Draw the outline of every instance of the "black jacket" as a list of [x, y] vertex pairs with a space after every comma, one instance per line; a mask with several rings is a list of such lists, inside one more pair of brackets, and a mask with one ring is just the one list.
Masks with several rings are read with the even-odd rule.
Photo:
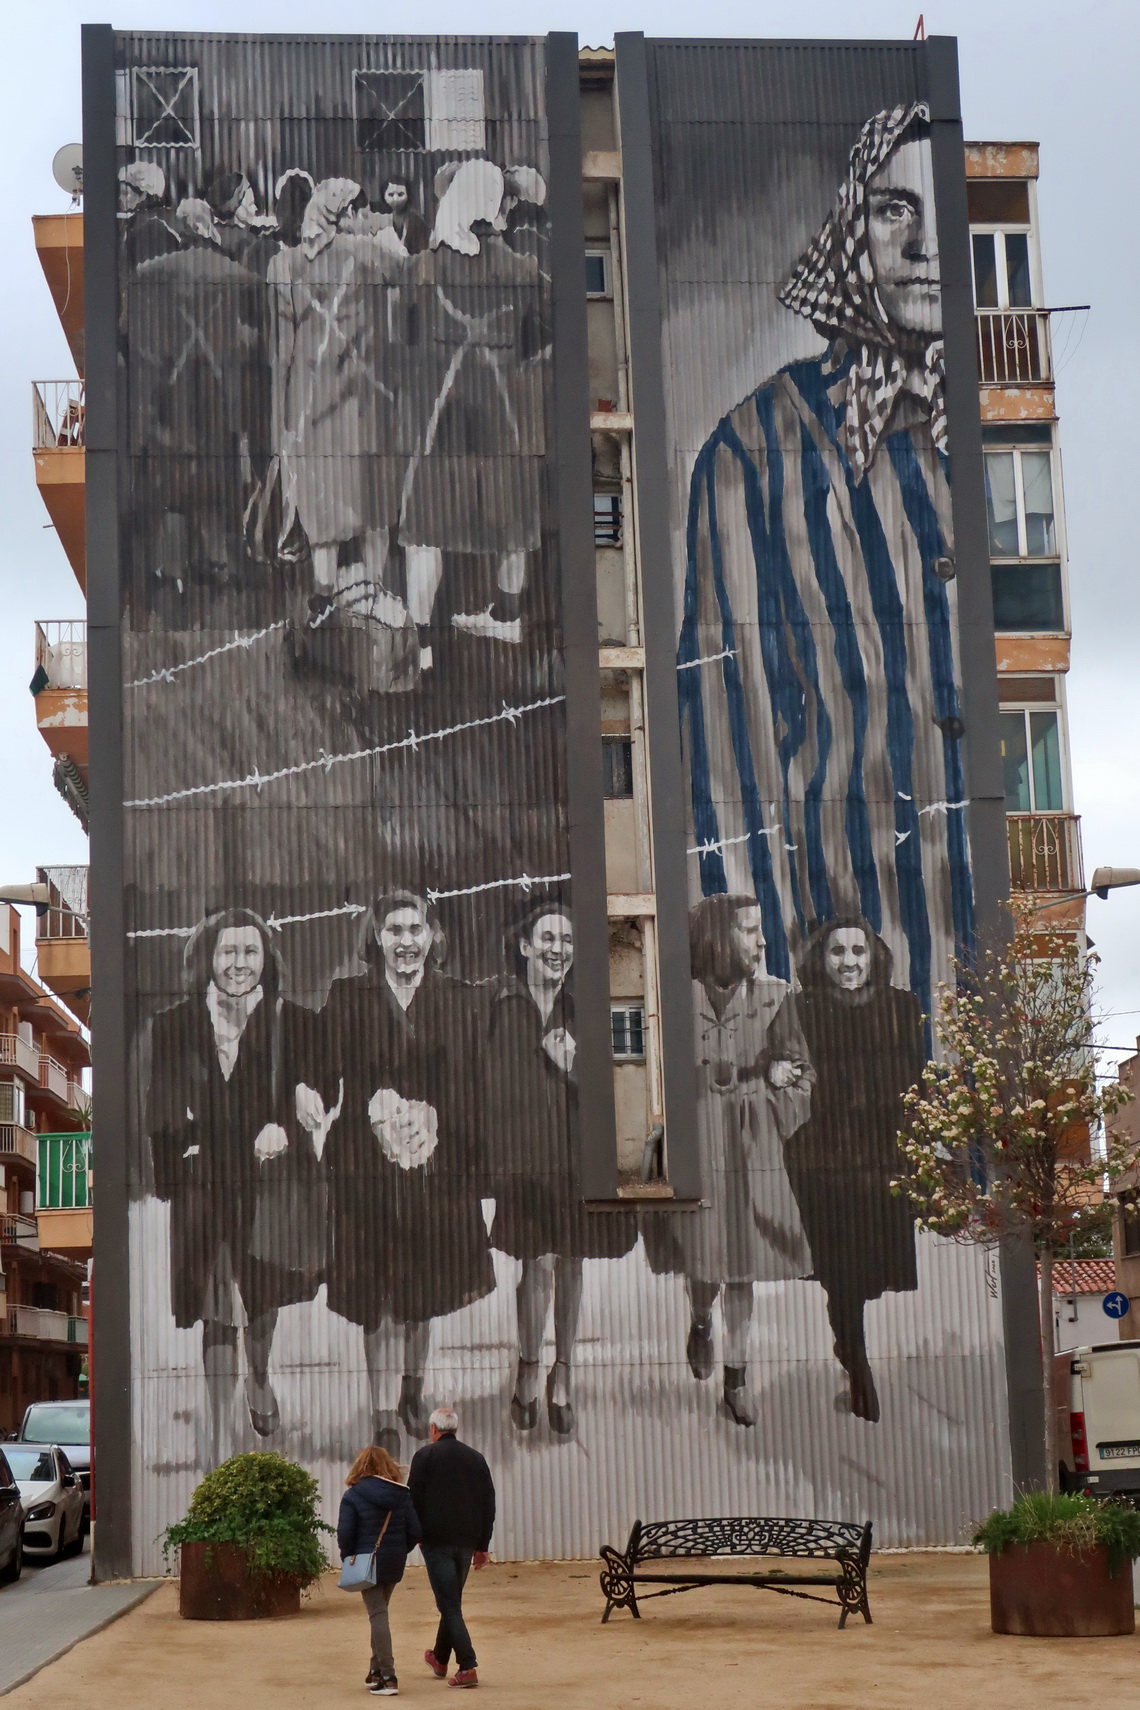
[[342, 1560], [349, 1556], [372, 1551], [387, 1515], [392, 1515], [377, 1554], [376, 1583], [381, 1584], [395, 1583], [402, 1578], [408, 1553], [422, 1538], [421, 1525], [408, 1488], [376, 1476], [368, 1476], [348, 1488], [342, 1498], [338, 1517], [337, 1540]]
[[495, 1516], [495, 1490], [487, 1462], [479, 1452], [449, 1434], [417, 1451], [410, 1466], [408, 1485], [423, 1531], [424, 1545], [444, 1545], [482, 1552], [489, 1550]]

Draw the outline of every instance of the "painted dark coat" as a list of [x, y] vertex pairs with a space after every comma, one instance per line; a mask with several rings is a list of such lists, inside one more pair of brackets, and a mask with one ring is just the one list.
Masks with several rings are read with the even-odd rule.
[[485, 1061], [486, 1151], [497, 1208], [491, 1234], [495, 1247], [523, 1260], [551, 1253], [566, 1257], [619, 1257], [631, 1250], [637, 1239], [636, 1223], [630, 1213], [588, 1212], [582, 1201], [576, 1150], [578, 1099], [574, 1071], [567, 1075], [546, 1050], [544, 1040], [559, 1027], [574, 1035], [574, 999], [564, 983], [545, 1022], [525, 982], [512, 978], [503, 982], [492, 1003]]
[[[326, 1081], [334, 1064], [343, 1078], [343, 1111], [330, 1133], [326, 1151], [331, 1201], [328, 1303], [332, 1310], [371, 1331], [385, 1319], [421, 1321], [460, 1309], [490, 1292], [495, 1280], [480, 1203], [476, 1117], [471, 1093], [476, 1067], [474, 992], [464, 984], [428, 968], [406, 1013], [390, 989], [382, 965], [376, 963], [366, 974], [335, 981], [322, 1017]], [[423, 1164], [407, 1169], [387, 1157], [372, 1128], [367, 1106], [382, 1087], [432, 1106], [437, 1114], [438, 1144]]]
[[816, 1073], [810, 1120], [786, 1143], [785, 1158], [812, 1254], [814, 1276], [829, 1291], [864, 1300], [875, 1299], [885, 1291], [910, 1291], [917, 1287], [913, 1218], [907, 1201], [891, 1192], [890, 1182], [901, 1174], [904, 1164], [896, 1139], [902, 1116], [902, 1096], [920, 1077], [925, 1060], [922, 1012], [913, 993], [885, 985], [871, 992], [864, 1003], [855, 1003], [827, 988], [809, 989], [796, 998], [800, 1019]]
[[461, 255], [446, 246], [424, 251], [412, 262], [407, 358], [415, 373], [404, 396], [405, 437], [413, 456], [405, 478], [407, 497], [401, 528], [402, 542], [460, 553], [506, 553], [540, 546], [545, 435], [544, 390], [546, 369], [539, 271], [531, 257], [516, 255], [498, 236], [486, 236], [478, 256]]
[[[321, 1172], [311, 1137], [295, 1120], [295, 1086], [312, 1075], [313, 1014], [267, 992], [248, 1017], [228, 1082], [222, 1073], [205, 995], [190, 998], [157, 1015], [153, 1026], [147, 1119], [157, 1195], [171, 1205], [171, 1292], [175, 1322], [185, 1329], [205, 1315], [210, 1282], [225, 1245], [248, 1318], [315, 1295], [323, 1268], [325, 1215]], [[288, 1150], [259, 1163], [253, 1145], [263, 1126], [278, 1123], [289, 1136]]]

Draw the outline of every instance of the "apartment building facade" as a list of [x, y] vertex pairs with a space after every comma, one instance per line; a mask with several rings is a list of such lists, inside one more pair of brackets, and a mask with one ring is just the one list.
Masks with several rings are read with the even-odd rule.
[[[1082, 932], [1085, 918], [1085, 879], [1069, 757], [1065, 687], [1070, 658], [1068, 555], [1053, 353], [1059, 316], [1080, 316], [1081, 306], [1048, 307], [1037, 217], [1038, 146], [1034, 143], [978, 142], [965, 145], [989, 538], [997, 651], [1003, 773], [1009, 833], [1011, 886], [1040, 899], [1042, 920]], [[1072, 334], [1075, 323], [1066, 317], [1059, 324]]]
[[[946, 391], [956, 460], [974, 483], [975, 508], [954, 496], [957, 551], [933, 550], [908, 512], [919, 555], [938, 563], [934, 578], [958, 597], [947, 631], [953, 684], [947, 687], [936, 604], [924, 605], [924, 622], [935, 637], [930, 646], [937, 752], [927, 758], [944, 787], [916, 803], [915, 842], [922, 842], [931, 821], [946, 821], [945, 841], [925, 837], [926, 859], [947, 863], [942, 925], [935, 924], [932, 961], [903, 906], [896, 916], [895, 983], [916, 995], [963, 935], [964, 888], [952, 876], [970, 869], [981, 914], [992, 909], [1006, 884], [1034, 893], [1053, 916], [1079, 929], [1084, 919], [1078, 824], [1073, 811], [1064, 726], [1064, 674], [1068, 667], [1068, 622], [1059, 454], [1047, 309], [1040, 272], [1034, 208], [1037, 155], [1034, 145], [959, 144], [952, 166], [949, 140], [957, 112], [948, 95], [946, 43], [886, 54], [872, 94], [837, 44], [832, 70], [844, 98], [829, 112], [818, 79], [828, 74], [823, 60], [764, 64], [765, 49], [723, 50], [719, 59], [713, 44], [641, 44], [627, 37], [617, 51], [582, 50], [573, 77], [550, 66], [568, 48], [548, 47], [545, 68], [523, 44], [500, 44], [503, 60], [497, 67], [484, 44], [440, 43], [418, 64], [418, 47], [372, 41], [361, 43], [348, 70], [320, 74], [332, 79], [341, 128], [316, 145], [295, 144], [298, 160], [286, 159], [289, 147], [267, 132], [267, 153], [225, 159], [224, 124], [211, 114], [209, 88], [224, 55], [215, 38], [149, 49], [145, 67], [130, 39], [89, 36], [87, 266], [97, 270], [87, 301], [100, 306], [100, 344], [90, 352], [104, 414], [99, 448], [107, 475], [107, 493], [130, 467], [139, 479], [155, 479], [152, 533], [140, 541], [137, 516], [122, 507], [116, 526], [103, 503], [69, 534], [64, 493], [85, 475], [86, 400], [82, 391], [38, 389], [36, 478], [84, 587], [87, 526], [99, 529], [101, 567], [92, 576], [102, 592], [105, 718], [140, 718], [143, 697], [156, 731], [166, 731], [167, 755], [147, 739], [140, 723], [127, 749], [132, 782], [127, 806], [146, 827], [121, 844], [124, 751], [108, 743], [101, 772], [96, 758], [95, 812], [100, 774], [108, 781], [103, 849], [115, 849], [116, 877], [95, 885], [97, 935], [100, 900], [117, 890], [104, 940], [114, 969], [130, 964], [119, 1006], [132, 1027], [142, 1026], [138, 1042], [109, 1038], [107, 1060], [120, 1091], [111, 1090], [106, 1120], [123, 1128], [123, 1157], [115, 1166], [117, 1207], [107, 1219], [106, 1269], [111, 1296], [133, 1315], [129, 1348], [117, 1328], [108, 1335], [106, 1357], [124, 1382], [131, 1379], [135, 1434], [167, 1445], [173, 1426], [145, 1409], [159, 1395], [192, 1421], [185, 1459], [200, 1468], [226, 1446], [214, 1428], [223, 1413], [240, 1435], [244, 1399], [205, 1390], [191, 1323], [183, 1325], [176, 1302], [151, 1311], [136, 1289], [143, 1271], [153, 1277], [171, 1266], [169, 1216], [177, 1222], [177, 1189], [154, 1195], [153, 1081], [150, 1090], [125, 1073], [153, 1044], [157, 1016], [184, 992], [188, 942], [199, 942], [203, 924], [225, 913], [228, 926], [248, 927], [247, 914], [269, 925], [263, 956], [276, 947], [303, 1008], [322, 1013], [330, 978], [349, 965], [360, 922], [393, 884], [413, 913], [425, 898], [452, 947], [449, 968], [465, 979], [504, 980], [490, 947], [524, 915], [532, 897], [569, 926], [572, 897], [574, 987], [577, 993], [575, 1114], [558, 1119], [575, 1133], [577, 1175], [571, 1190], [603, 1233], [574, 1253], [580, 1277], [585, 1259], [585, 1313], [600, 1351], [584, 1377], [546, 1395], [552, 1446], [560, 1443], [556, 1421], [572, 1420], [570, 1436], [605, 1430], [591, 1415], [612, 1382], [630, 1384], [647, 1358], [662, 1374], [653, 1405], [667, 1418], [688, 1418], [690, 1399], [684, 1386], [697, 1376], [691, 1352], [684, 1377], [685, 1310], [691, 1334], [707, 1327], [710, 1363], [714, 1344], [729, 1365], [727, 1296], [702, 1319], [693, 1294], [696, 1261], [678, 1255], [675, 1220], [700, 1216], [710, 1193], [705, 1114], [697, 1114], [689, 966], [694, 913], [703, 898], [756, 899], [768, 978], [801, 982], [799, 958], [818, 921], [873, 913], [869, 899], [876, 884], [905, 892], [916, 870], [881, 857], [861, 868], [851, 833], [851, 793], [812, 845], [811, 769], [801, 756], [798, 788], [808, 801], [780, 820], [778, 790], [762, 778], [754, 789], [742, 758], [750, 740], [761, 772], [760, 740], [755, 726], [745, 736], [733, 710], [761, 692], [765, 679], [734, 675], [733, 659], [750, 648], [734, 595], [740, 594], [740, 541], [728, 547], [710, 524], [710, 498], [727, 514], [738, 505], [745, 529], [753, 528], [750, 475], [740, 493], [714, 489], [727, 436], [713, 450], [714, 485], [706, 483], [694, 514], [691, 473], [719, 416], [735, 407], [757, 378], [812, 358], [811, 315], [772, 317], [769, 303], [785, 271], [812, 237], [839, 184], [843, 193], [856, 181], [849, 151], [862, 141], [864, 168], [889, 166], [894, 145], [884, 125], [868, 130], [869, 115], [885, 121], [906, 96], [929, 103], [930, 121], [918, 114], [918, 140], [932, 132], [943, 257]], [[541, 381], [548, 388], [543, 435], [531, 440], [531, 459], [547, 462], [545, 497], [525, 481], [513, 494], [546, 508], [536, 539], [509, 539], [500, 520], [488, 535], [442, 541], [440, 515], [455, 530], [455, 490], [464, 491], [463, 462], [452, 462], [450, 497], [432, 467], [431, 504], [425, 504], [414, 537], [407, 524], [406, 465], [393, 484], [404, 519], [386, 516], [384, 525], [400, 529], [399, 553], [389, 543], [391, 579], [414, 621], [414, 595], [410, 592], [417, 573], [445, 589], [456, 578], [455, 610], [448, 624], [428, 603], [427, 622], [405, 621], [381, 645], [344, 592], [354, 565], [367, 564], [365, 514], [356, 519], [357, 532], [319, 555], [323, 528], [306, 496], [303, 461], [289, 500], [284, 482], [268, 509], [293, 502], [292, 519], [279, 509], [268, 519], [278, 546], [297, 530], [279, 561], [194, 521], [179, 495], [180, 428], [154, 401], [155, 369], [167, 341], [173, 297], [154, 293], [148, 306], [142, 287], [180, 265], [170, 259], [196, 247], [187, 230], [198, 220], [201, 249], [246, 264], [259, 238], [273, 280], [272, 252], [305, 254], [304, 218], [313, 194], [288, 178], [311, 178], [316, 186], [347, 175], [357, 199], [356, 213], [389, 210], [382, 174], [399, 179], [426, 234], [438, 229], [439, 209], [460, 167], [489, 159], [504, 174], [506, 193], [486, 219], [505, 222], [505, 244], [516, 257], [533, 257], [539, 278], [516, 268], [514, 314], [527, 323], [553, 329], [553, 374]], [[562, 800], [563, 831], [539, 829], [529, 844], [491, 841], [500, 864], [479, 866], [486, 852], [462, 840], [452, 824], [441, 834], [447, 856], [417, 875], [388, 830], [399, 818], [441, 812], [448, 791], [439, 778], [412, 795], [380, 776], [361, 797], [336, 797], [337, 807], [365, 807], [370, 827], [361, 871], [336, 877], [343, 838], [321, 843], [316, 868], [272, 877], [273, 861], [253, 860], [245, 839], [257, 823], [247, 809], [251, 790], [258, 800], [272, 799], [272, 769], [260, 752], [251, 768], [240, 721], [224, 716], [213, 733], [221, 752], [233, 751], [235, 782], [245, 779], [246, 799], [220, 791], [200, 768], [192, 778], [194, 752], [166, 719], [214, 719], [219, 696], [248, 705], [247, 689], [211, 662], [214, 648], [249, 668], [250, 693], [278, 695], [276, 661], [266, 666], [257, 656], [261, 631], [286, 637], [289, 680], [321, 684], [332, 695], [370, 672], [374, 693], [413, 697], [400, 706], [422, 714], [423, 649], [453, 670], [456, 702], [462, 707], [490, 686], [515, 730], [527, 701], [550, 698], [550, 682], [501, 680], [475, 650], [460, 664], [450, 650], [457, 630], [511, 658], [513, 622], [552, 625], [556, 651], [564, 657], [568, 732], [536, 741], [515, 814], [525, 801]], [[694, 125], [719, 116], [717, 105], [737, 80], [758, 77], [768, 109], [799, 113], [828, 140], [802, 150], [816, 195], [781, 228], [777, 255], [753, 255], [730, 219], [717, 233], [721, 250], [710, 273], [692, 198], [746, 209], [748, 194], [731, 174], [720, 185], [712, 163], [693, 165], [700, 152]], [[531, 1405], [512, 1316], [516, 1283], [524, 1306], [528, 1254], [496, 1241], [493, 1222], [489, 1242], [495, 1256], [495, 1288], [451, 1317], [449, 1303], [441, 1303], [425, 1375], [428, 1390], [444, 1382], [450, 1393], [491, 1396], [500, 1382], [462, 1349], [475, 1341], [500, 1349], [509, 1404], [503, 1451], [512, 1467]], [[1024, 1282], [979, 1270], [940, 1280], [957, 1302], [957, 1312], [979, 1326], [973, 1357], [995, 1382], [994, 1358], [1006, 1373], [995, 1392], [996, 1415], [1009, 1408], [1013, 1458], [1033, 1456], [1034, 1376], [1009, 1353], [1017, 1300], [1024, 1304]], [[800, 1305], [801, 1284], [775, 1281], [762, 1286], [748, 1344], [754, 1390], [800, 1381], [825, 1385], [830, 1334]], [[386, 1381], [353, 1342], [352, 1332], [300, 1299], [284, 1313], [269, 1367], [261, 1367], [271, 1390], [276, 1359], [331, 1361], [346, 1375], [343, 1396], [330, 1378], [303, 1380], [315, 1385], [313, 1407], [372, 1408], [375, 1424]], [[49, 632], [45, 624], [38, 657], [37, 715], [45, 693], [60, 696], [40, 720], [54, 754], [68, 762], [56, 778], [87, 813], [86, 647], [81, 667], [76, 663], [77, 630]], [[75, 317], [73, 261], [83, 268], [82, 215], [49, 233], [47, 221], [37, 222], [37, 245], [81, 374], [84, 372], [84, 321]], [[136, 320], [137, 367], [116, 428], [107, 365], [109, 302]], [[182, 1499], [174, 1486], [157, 1481], [142, 1452], [110, 1474], [149, 1518]], [[544, 1484], [560, 1514], [541, 1554], [578, 1549], [578, 1529], [600, 1517], [574, 1514], [556, 1462], [544, 1455]], [[714, 1448], [725, 1488], [756, 1462], [745, 1446], [755, 1442], [747, 1417], [733, 1418], [727, 1375], [722, 1405], [734, 1429]], [[274, 579], [299, 545], [302, 562], [324, 566], [305, 595], [306, 617], [271, 603]], [[284, 79], [299, 116], [316, 73], [308, 44], [283, 44], [281, 62], [265, 73]], [[346, 210], [323, 208], [323, 232], [309, 231], [309, 261], [330, 267], [337, 236], [374, 236]], [[891, 1317], [876, 1332], [884, 1398], [916, 1353]], [[875, 1441], [874, 1455], [908, 1462], [921, 1435], [912, 1424], [890, 1423], [890, 1443], [858, 1413], [853, 1428]], [[92, 137], [105, 125], [107, 76], [117, 74], [117, 152], [111, 170], [104, 129], [102, 186], [91, 162]], [[168, 852], [218, 838], [219, 865], [201, 886]], [[806, 1390], [787, 1403], [808, 1437], [843, 1451]], [[743, 112], [725, 134], [745, 162], [767, 132]], [[400, 324], [398, 303], [400, 262], [387, 277], [385, 260], [371, 287], [385, 293], [388, 336]], [[533, 391], [524, 404], [502, 356], [484, 362], [513, 410], [536, 408]], [[514, 131], [489, 102], [514, 54]], [[898, 1516], [899, 1536], [935, 1538], [946, 1524], [934, 1514]], [[188, 292], [175, 282], [200, 337], [206, 332], [210, 306], [201, 283]], [[777, 820], [788, 845], [803, 837], [802, 865], [778, 854], [774, 863], [763, 864]], [[955, 770], [953, 748], [974, 719], [971, 786]], [[107, 1532], [109, 1559], [139, 1567], [143, 1546]], [[256, 1353], [245, 1340], [246, 1407], [261, 1412]], [[543, 565], [561, 561], [561, 610], [540, 593]], [[486, 398], [474, 384], [463, 399], [469, 422], [492, 423]], [[119, 201], [119, 259], [108, 273], [109, 197]], [[899, 499], [877, 501], [887, 518], [914, 505], [917, 489], [900, 477]], [[417, 300], [422, 324], [454, 355], [462, 346]], [[503, 899], [495, 918], [463, 918], [471, 896]], [[122, 916], [122, 883], [137, 886], [149, 863], [160, 887], [134, 896]], [[370, 727], [370, 747], [405, 746], [407, 718], [398, 733]], [[405, 218], [402, 245], [410, 255], [452, 253], [449, 244], [412, 243]], [[496, 789], [513, 802], [509, 756], [498, 756]], [[328, 858], [340, 895], [324, 897], [314, 877]], [[711, 789], [698, 751], [700, 731], [720, 754], [715, 754]], [[778, 181], [757, 192], [771, 224], [779, 207]], [[125, 600], [135, 613], [121, 639], [108, 616]], [[398, 1440], [412, 1434], [418, 1413], [413, 1405], [398, 1409]], [[292, 196], [299, 193], [298, 234], [282, 237]], [[554, 453], [588, 430], [589, 455]], [[250, 1309], [242, 1296], [233, 1313], [235, 1348]], [[835, 728], [834, 684], [815, 695]], [[187, 700], [176, 715], [163, 692], [179, 681]], [[521, 590], [512, 582], [505, 560], [527, 559]], [[506, 633], [476, 624], [464, 631], [455, 614], [506, 625]], [[968, 403], [980, 379], [980, 444]], [[318, 285], [297, 279], [288, 287], [319, 303]], [[969, 847], [954, 842], [954, 819], [970, 823]], [[544, 348], [524, 339], [513, 348], [531, 362]], [[314, 604], [314, 591], [337, 609], [331, 625]], [[276, 772], [309, 762], [307, 756], [281, 754]], [[762, 642], [757, 653], [772, 692], [775, 676]], [[910, 840], [909, 821], [894, 820], [898, 849]], [[464, 444], [460, 427], [448, 417], [451, 453]], [[401, 373], [404, 395], [415, 399], [421, 380]], [[984, 1475], [998, 1488], [1005, 1474], [1000, 1457]], [[170, 460], [144, 461], [148, 436]], [[227, 554], [248, 566], [236, 577], [222, 567]], [[359, 417], [357, 450], [375, 455]], [[702, 1441], [708, 1426], [699, 1416], [684, 1427]], [[844, 907], [843, 881], [833, 879], [838, 864], [857, 908]], [[494, 198], [467, 173], [468, 196]], [[1001, 768], [992, 749], [995, 716], [1000, 719]], [[684, 745], [679, 753], [665, 734], [683, 724]], [[481, 230], [469, 206], [450, 216]], [[701, 316], [720, 318], [721, 333], [700, 329]], [[247, 38], [238, 53], [273, 56]], [[207, 785], [200, 815], [191, 811], [193, 792]], [[689, 246], [672, 246], [673, 230], [693, 233]], [[82, 706], [84, 746], [70, 733]], [[337, 455], [337, 445], [307, 448], [308, 456]], [[477, 600], [461, 579], [482, 574]], [[730, 568], [716, 577], [717, 540]], [[776, 424], [774, 437], [784, 450], [790, 426]], [[997, 644], [998, 702], [993, 701], [993, 649]], [[559, 551], [554, 559], [534, 558], [549, 550], [552, 531]], [[424, 733], [413, 716], [411, 754]], [[925, 1274], [919, 1290], [920, 1311], [932, 1283]], [[534, 1540], [514, 1539], [508, 1548], [535, 1549]], [[773, 703], [778, 751], [782, 708]], [[325, 733], [324, 776], [334, 750]], [[759, 476], [768, 504], [770, 467]], [[675, 1386], [672, 1368], [680, 1355], [682, 1381]], [[600, 1515], [609, 1515], [612, 1495], [603, 1494]], [[483, 281], [485, 309], [496, 281]], [[225, 508], [216, 488], [205, 504]], [[953, 316], [947, 307], [947, 289], [955, 288]], [[811, 551], [822, 552], [822, 536], [812, 537]], [[794, 541], [780, 549], [794, 563]], [[503, 866], [505, 851], [522, 859]], [[689, 689], [696, 676], [703, 686], [697, 695]]]
[[91, 1242], [88, 1207], [89, 1115], [82, 1073], [89, 1063], [89, 1049], [78, 1022], [21, 966], [18, 919], [14, 907], [0, 903], [0, 1432], [14, 1431], [31, 1401], [78, 1396], [86, 1381], [87, 1333], [87, 1265]]

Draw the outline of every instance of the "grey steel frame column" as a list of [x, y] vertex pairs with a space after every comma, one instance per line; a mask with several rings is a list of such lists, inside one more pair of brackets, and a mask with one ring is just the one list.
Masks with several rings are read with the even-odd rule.
[[552, 450], [552, 494], [556, 510], [561, 574], [567, 722], [567, 805], [574, 916], [579, 1168], [582, 1197], [592, 1200], [616, 1199], [617, 1167], [612, 1048], [596, 571], [592, 502], [592, 457], [589, 420], [587, 315], [578, 50], [576, 33], [551, 33], [546, 40], [546, 92], [550, 163], [550, 211], [554, 374], [554, 444]]
[[[975, 322], [956, 40], [935, 36], [920, 46], [930, 107], [940, 260], [961, 666], [966, 720], [965, 769], [978, 934], [982, 945], [998, 940], [1010, 927], [1003, 907], [1009, 896], [1008, 840], [998, 730], [998, 690], [977, 371]], [[1044, 1396], [1041, 1370], [1035, 1264], [1028, 1243], [1015, 1243], [1003, 1250], [1000, 1263], [1012, 1472], [1015, 1488], [1040, 1488], [1044, 1478]]]
[[117, 339], [118, 319], [114, 37], [110, 25], [88, 25], [82, 29], [86, 373], [85, 456], [88, 676], [90, 743], [90, 941], [92, 972], [93, 1148], [96, 1175], [92, 1320], [92, 1370], [96, 1520], [94, 1573], [97, 1579], [129, 1576], [132, 1572], [131, 1405], [127, 1052], [125, 998], [125, 929], [123, 899], [123, 799], [118, 507], [121, 444], [117, 392]]
[[643, 611], [644, 673], [659, 968], [660, 1029], [668, 1176], [677, 1200], [699, 1200], [702, 1189], [697, 1141], [684, 789], [676, 676], [677, 635], [669, 512], [655, 199], [646, 44], [641, 32], [617, 33], [615, 74], [621, 147], [630, 392], [634, 423], [633, 458]]

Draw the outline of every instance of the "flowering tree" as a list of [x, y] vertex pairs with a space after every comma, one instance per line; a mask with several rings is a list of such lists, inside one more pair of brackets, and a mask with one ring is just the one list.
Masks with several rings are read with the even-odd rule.
[[[1094, 981], [1096, 960], [1073, 934], [1034, 924], [1035, 908], [1025, 900], [1012, 903], [1013, 935], [1001, 949], [982, 954], [975, 967], [957, 966], [957, 988], [941, 987], [934, 1027], [940, 1051], [906, 1099], [900, 1143], [908, 1168], [894, 1187], [912, 1201], [918, 1227], [959, 1240], [994, 1245], [1010, 1237], [1029, 1238], [1039, 1266], [1039, 1322], [1045, 1397], [1045, 1447], [1048, 1488], [1055, 1488], [1058, 1460], [1052, 1374], [1054, 1353], [1053, 1258], [1077, 1236], [1107, 1222], [1102, 1178], [1138, 1166], [1140, 1149], [1109, 1133], [1106, 1122], [1130, 1095], [1117, 1083], [1098, 1080], [1095, 1063]], [[1091, 1137], [1103, 1130], [1108, 1134], [1103, 1153], [1094, 1154]]]

